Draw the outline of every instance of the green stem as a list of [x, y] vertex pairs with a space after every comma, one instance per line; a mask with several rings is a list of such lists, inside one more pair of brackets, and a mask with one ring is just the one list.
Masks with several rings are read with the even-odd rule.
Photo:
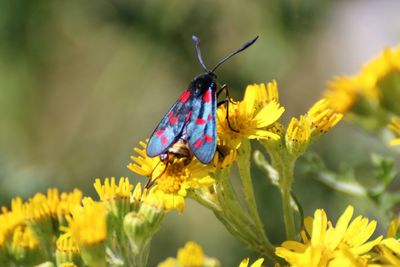
[[262, 240], [263, 245], [267, 251], [266, 252], [274, 255], [274, 247], [269, 240], [265, 232], [264, 227], [259, 214], [253, 188], [250, 165], [251, 157], [251, 146], [249, 140], [244, 140], [241, 145], [238, 151], [238, 156], [237, 161], [240, 175], [244, 190], [245, 198], [248, 207], [251, 215], [255, 223], [257, 231], [259, 236]]
[[294, 172], [294, 167], [296, 159], [292, 157], [283, 150], [279, 152], [274, 152], [270, 151], [272, 162], [273, 167], [278, 171], [279, 175], [279, 186], [281, 194], [283, 213], [285, 228], [286, 236], [287, 240], [296, 240], [297, 236], [296, 231], [294, 219], [294, 212], [291, 203], [291, 194]]

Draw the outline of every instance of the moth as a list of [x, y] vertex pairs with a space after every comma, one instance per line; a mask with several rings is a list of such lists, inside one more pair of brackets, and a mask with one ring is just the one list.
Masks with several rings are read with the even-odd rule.
[[[192, 36], [196, 49], [198, 60], [205, 73], [197, 76], [191, 81], [188, 87], [163, 117], [158, 125], [151, 135], [147, 145], [146, 153], [150, 157], [160, 156], [161, 160], [166, 159], [170, 153], [174, 154], [177, 146], [173, 144], [185, 144], [190, 151], [184, 151], [180, 145], [180, 153], [192, 153], [198, 160], [204, 164], [210, 163], [213, 158], [216, 151], [217, 145], [216, 112], [217, 106], [223, 104], [227, 104], [227, 118], [229, 127], [234, 131], [238, 131], [230, 126], [228, 114], [229, 98], [227, 87], [223, 86], [217, 89], [217, 78], [215, 71], [226, 61], [235, 55], [246, 49], [254, 43], [258, 38], [257, 36], [246, 43], [240, 48], [219, 61], [212, 70], [207, 69], [203, 61], [199, 45], [200, 41], [196, 36]], [[217, 98], [224, 89], [226, 94], [225, 100], [218, 102]]]

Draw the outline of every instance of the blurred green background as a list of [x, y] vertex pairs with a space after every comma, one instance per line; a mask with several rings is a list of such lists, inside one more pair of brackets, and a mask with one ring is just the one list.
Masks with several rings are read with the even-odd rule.
[[[127, 176], [136, 181], [144, 180], [126, 169], [133, 146], [150, 134], [164, 113], [186, 87], [193, 77], [202, 72], [196, 57], [191, 34], [200, 36], [204, 62], [210, 67], [225, 55], [256, 35], [261, 36], [255, 45], [220, 68], [217, 73], [220, 82], [229, 84], [233, 97], [240, 98], [247, 84], [277, 80], [280, 89], [281, 103], [287, 108], [283, 121], [305, 112], [311, 104], [319, 98], [329, 79], [336, 75], [356, 73], [363, 62], [375, 55], [386, 46], [392, 46], [400, 41], [400, 1], [327, 1], [315, 0], [227, 1], [185, 1], [169, 0], [132, 1], [120, 0], [62, 1], [40, 0], [32, 1], [14, 0], [0, 2], [0, 205], [9, 205], [10, 199], [18, 195], [27, 198], [50, 187], [68, 190], [78, 187], [88, 195], [95, 195], [92, 185], [96, 177]], [[149, 265], [153, 266], [167, 257], [176, 255], [176, 250], [190, 239], [201, 244], [208, 255], [219, 258], [225, 266], [235, 266], [246, 256], [256, 257], [229, 234], [209, 211], [189, 200], [184, 214], [170, 213], [153, 242]], [[367, 163], [371, 151], [392, 155], [382, 142], [353, 125], [343, 122], [311, 148], [320, 154], [330, 168], [337, 169], [342, 161], [358, 167], [361, 173], [368, 173]], [[324, 207], [333, 220], [349, 204], [355, 205], [357, 211], [373, 218], [377, 214], [375, 208], [364, 201], [333, 192], [298, 170], [294, 190], [307, 215], [311, 215], [316, 208]], [[282, 241], [284, 233], [278, 191], [254, 168], [254, 183], [260, 210], [268, 233], [276, 244]]]

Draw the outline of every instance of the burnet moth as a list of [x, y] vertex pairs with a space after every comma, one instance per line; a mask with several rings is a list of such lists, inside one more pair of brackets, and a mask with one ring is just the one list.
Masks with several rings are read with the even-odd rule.
[[[217, 142], [216, 119], [216, 109], [219, 104], [228, 104], [229, 98], [227, 88], [223, 86], [217, 90], [217, 77], [215, 73], [216, 69], [233, 56], [246, 49], [258, 39], [258, 35], [240, 48], [219, 61], [211, 71], [206, 67], [201, 56], [199, 45], [199, 40], [196, 36], [192, 36], [195, 46], [199, 62], [205, 73], [194, 78], [190, 83], [188, 88], [172, 106], [160, 122], [152, 134], [148, 142], [146, 152], [149, 157], [159, 156], [162, 161], [168, 160], [170, 154], [190, 157], [195, 156], [198, 160], [204, 164], [210, 163], [213, 158], [216, 151]], [[227, 96], [225, 100], [217, 103], [217, 98], [224, 89]], [[228, 108], [227, 110], [227, 120], [229, 125]], [[231, 127], [232, 131], [238, 131]]]

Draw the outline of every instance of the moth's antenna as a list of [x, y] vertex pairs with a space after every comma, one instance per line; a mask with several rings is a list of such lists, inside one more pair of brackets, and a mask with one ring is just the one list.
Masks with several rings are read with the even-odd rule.
[[259, 36], [256, 36], [256, 37], [246, 43], [240, 48], [236, 51], [232, 53], [223, 59], [219, 62], [217, 64], [212, 70], [211, 72], [214, 73], [215, 70], [226, 61], [235, 55], [241, 52], [251, 46], [257, 40]]
[[194, 35], [192, 35], [192, 39], [195, 43], [195, 46], [197, 54], [198, 59], [200, 64], [204, 70], [208, 73], [210, 72], [205, 65], [202, 59], [201, 55], [200, 46], [199, 48], [200, 41], [198, 37]]

